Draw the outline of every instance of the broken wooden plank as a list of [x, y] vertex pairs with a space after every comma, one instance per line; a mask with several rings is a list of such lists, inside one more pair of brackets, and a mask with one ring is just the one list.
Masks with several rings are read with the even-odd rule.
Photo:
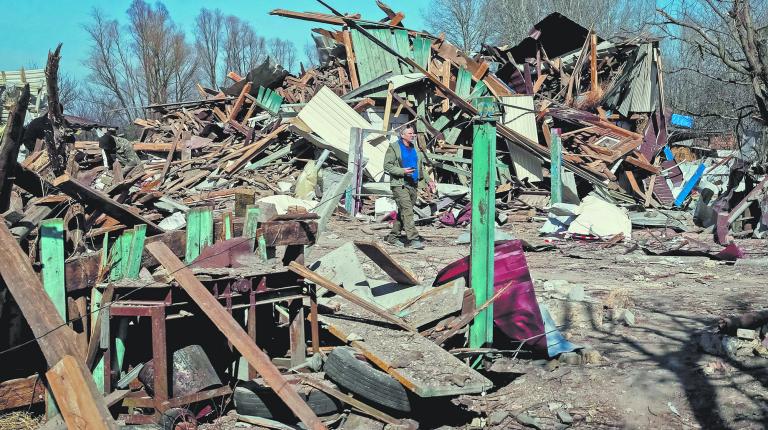
[[297, 220], [293, 221], [268, 221], [260, 224], [263, 238], [267, 247], [294, 245], [311, 245], [316, 242], [318, 234], [318, 226], [317, 222], [309, 220]]
[[308, 280], [340, 296], [371, 313], [388, 322], [404, 329], [410, 332], [414, 332], [417, 330], [400, 319], [390, 314], [385, 310], [378, 307], [364, 300], [329, 280], [302, 265], [295, 262], [290, 262], [288, 266], [290, 270]]
[[[74, 332], [67, 326], [46, 294], [40, 281], [23, 250], [19, 247], [3, 220], [0, 224], [0, 251], [4, 257], [0, 262], [0, 275], [13, 296], [32, 331], [49, 366], [57, 366], [66, 356], [81, 357]], [[78, 401], [88, 406], [93, 418], [100, 420], [103, 424], [92, 428], [103, 428], [116, 429], [117, 427], [87, 370], [81, 364], [74, 369], [68, 369], [66, 384], [73, 386], [79, 381], [84, 381], [81, 390], [81, 397]], [[49, 383], [63, 414], [67, 412], [65, 404], [67, 394], [58, 390], [49, 379]]]
[[320, 322], [327, 326], [332, 335], [346, 342], [352, 333], [363, 340], [352, 341], [351, 345], [360, 351], [377, 366], [392, 376], [407, 388], [422, 397], [432, 397], [485, 392], [494, 385], [489, 380], [434, 343], [419, 334], [400, 330], [383, 325], [384, 319], [356, 305], [342, 297], [334, 297], [331, 304], [338, 305], [338, 312], [332, 315], [319, 315]]
[[19, 98], [9, 113], [5, 130], [0, 141], [0, 213], [5, 213], [8, 209], [10, 204], [11, 192], [14, 181], [8, 179], [14, 176], [14, 174], [17, 169], [17, 158], [24, 130], [24, 120], [29, 102], [30, 98], [30, 93], [29, 84], [26, 84], [23, 89]]
[[416, 285], [420, 282], [414, 273], [401, 265], [384, 249], [376, 241], [355, 241], [354, 244], [369, 258], [395, 281], [401, 284], [412, 285]]
[[81, 362], [71, 355], [66, 355], [46, 372], [46, 378], [53, 392], [60, 410], [68, 429], [81, 429], [85, 430], [98, 429], [117, 429], [118, 427], [112, 418], [103, 397], [97, 390], [90, 375], [86, 371], [85, 367]]
[[290, 18], [335, 25], [345, 25], [345, 19], [349, 19], [360, 20], [360, 14], [346, 15], [343, 18], [332, 15], [319, 13], [305, 12], [298, 12], [282, 9], [275, 9], [269, 12], [270, 15], [275, 15]]
[[288, 383], [263, 350], [258, 347], [253, 340], [229, 313], [211, 294], [196, 277], [192, 271], [164, 244], [158, 242], [147, 245], [147, 249], [180, 285], [200, 308], [249, 363], [253, 366], [266, 382], [285, 403], [298, 418], [309, 428], [315, 430], [326, 429], [326, 427], [298, 394], [293, 386]]
[[43, 381], [36, 375], [28, 377], [8, 380], [0, 383], [0, 411], [29, 406], [33, 404], [43, 402], [45, 391]]
[[88, 206], [98, 209], [117, 220], [128, 227], [132, 227], [139, 224], [146, 224], [148, 232], [152, 234], [162, 233], [163, 231], [159, 226], [137, 213], [138, 211], [123, 204], [119, 203], [106, 194], [81, 183], [67, 174], [58, 177], [53, 181], [52, 185], [64, 193], [84, 203]]

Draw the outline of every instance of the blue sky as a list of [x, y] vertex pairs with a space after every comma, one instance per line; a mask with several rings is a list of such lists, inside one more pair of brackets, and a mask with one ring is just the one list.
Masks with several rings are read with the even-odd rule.
[[[0, 0], [0, 8], [3, 12], [3, 35], [0, 39], [0, 70], [16, 70], [20, 68], [44, 67], [49, 49], [53, 49], [59, 41], [63, 43], [60, 71], [84, 79], [86, 72], [81, 64], [87, 53], [90, 43], [82, 25], [89, 22], [89, 14], [93, 7], [98, 7], [123, 24], [126, 20], [125, 12], [132, 0]], [[330, 13], [326, 8], [314, 0], [165, 0], [163, 2], [176, 23], [185, 30], [191, 43], [194, 18], [202, 7], [221, 9], [223, 13], [236, 15], [251, 22], [259, 34], [267, 38], [278, 37], [291, 40], [297, 48], [299, 58], [303, 58], [303, 46], [311, 40], [310, 31], [316, 27], [329, 27], [322, 24], [268, 15], [269, 10], [280, 8], [292, 10]], [[374, 0], [329, 0], [326, 2], [341, 12], [360, 13], [364, 19], [378, 20], [385, 15], [376, 5]], [[402, 11], [406, 16], [404, 23], [409, 28], [424, 29], [421, 10], [428, 5], [428, 0], [384, 0], [395, 11]]]

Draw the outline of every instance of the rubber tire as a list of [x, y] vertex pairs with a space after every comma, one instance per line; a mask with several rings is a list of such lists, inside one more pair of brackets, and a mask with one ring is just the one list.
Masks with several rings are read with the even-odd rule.
[[[295, 420], [295, 416], [278, 396], [270, 389], [257, 384], [251, 381], [246, 381], [237, 386], [234, 391], [233, 398], [236, 411], [240, 414], [280, 420]], [[300, 395], [317, 416], [325, 416], [341, 412], [342, 404], [334, 398], [318, 390], [312, 390], [308, 396]]]
[[194, 424], [194, 428], [196, 428], [197, 423], [195, 419], [195, 415], [189, 410], [184, 408], [172, 408], [167, 410], [162, 414], [160, 416], [159, 424], [162, 429], [167, 430], [175, 430], [176, 425], [180, 422], [179, 420], [183, 419], [187, 422]]
[[393, 411], [403, 412], [407, 413], [411, 411], [411, 406], [407, 391], [399, 382], [386, 373], [376, 369], [365, 361], [359, 360], [356, 356], [356, 351], [350, 347], [336, 347], [328, 356], [323, 368], [328, 378], [344, 389], [373, 404], [387, 408]]

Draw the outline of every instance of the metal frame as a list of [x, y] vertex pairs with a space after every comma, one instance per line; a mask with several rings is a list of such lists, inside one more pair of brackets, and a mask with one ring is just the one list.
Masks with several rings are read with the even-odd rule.
[[[123, 402], [125, 406], [155, 409], [152, 415], [124, 415], [127, 424], [144, 424], [157, 422], [161, 413], [172, 408], [232, 393], [230, 386], [226, 386], [180, 397], [171, 397], [170, 388], [169, 356], [166, 344], [166, 320], [179, 317], [175, 315], [169, 315], [169, 308], [184, 307], [192, 303], [184, 301], [174, 301], [173, 293], [175, 288], [169, 285], [168, 292], [162, 300], [151, 301], [141, 300], [123, 300], [113, 303], [109, 309], [109, 318], [136, 317], [151, 317], [152, 345], [152, 358], [155, 365], [154, 380], [154, 396], [150, 397], [144, 390], [129, 394]], [[318, 310], [315, 287], [292, 286], [276, 288], [268, 288], [266, 277], [273, 274], [262, 274], [244, 278], [227, 278], [204, 282], [214, 297], [223, 302], [230, 314], [236, 309], [244, 309], [247, 316], [246, 330], [251, 338], [256, 342], [256, 306], [282, 301], [288, 301], [290, 312], [290, 352], [292, 365], [298, 365], [306, 361], [306, 342], [304, 330], [304, 319], [303, 299], [308, 298], [310, 302], [311, 345], [314, 353], [319, 353], [319, 331], [317, 314]], [[104, 380], [106, 394], [112, 391], [112, 363], [111, 359], [113, 344], [113, 339], [103, 353], [104, 361]], [[256, 371], [249, 365], [248, 378], [256, 377]], [[109, 339], [109, 324], [103, 324], [104, 335]]]

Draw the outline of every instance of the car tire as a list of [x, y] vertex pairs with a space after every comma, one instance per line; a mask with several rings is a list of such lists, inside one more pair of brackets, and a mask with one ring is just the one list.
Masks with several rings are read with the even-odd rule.
[[409, 396], [405, 388], [396, 380], [386, 373], [376, 369], [368, 363], [357, 358], [355, 349], [348, 347], [336, 347], [328, 356], [324, 366], [327, 377], [339, 386], [374, 405], [381, 406], [390, 410], [407, 413], [411, 411]]

